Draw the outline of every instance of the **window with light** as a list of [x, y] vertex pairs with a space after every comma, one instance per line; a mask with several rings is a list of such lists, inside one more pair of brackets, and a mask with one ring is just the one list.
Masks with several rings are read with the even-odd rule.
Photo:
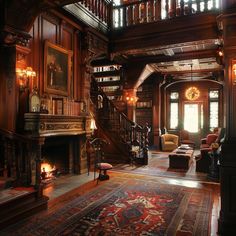
[[209, 92], [209, 101], [210, 99], [209, 106], [209, 111], [210, 113], [209, 118], [209, 122], [210, 130], [212, 130], [217, 127], [219, 127], [219, 91], [217, 90], [212, 90], [210, 91]]
[[176, 129], [178, 126], [178, 114], [179, 116], [178, 112], [179, 100], [178, 102], [179, 97], [179, 93], [177, 92], [171, 92], [170, 95], [170, 129]]

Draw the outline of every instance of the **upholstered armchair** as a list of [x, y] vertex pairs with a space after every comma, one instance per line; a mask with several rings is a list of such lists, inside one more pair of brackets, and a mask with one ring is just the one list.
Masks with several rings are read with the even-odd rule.
[[201, 141], [200, 150], [206, 148], [210, 148], [211, 145], [214, 141], [215, 143], [218, 137], [218, 134], [214, 133], [212, 134], [208, 134], [206, 137], [206, 138], [201, 139]]
[[161, 139], [162, 151], [172, 151], [178, 147], [179, 141], [179, 137], [177, 135], [171, 134], [163, 134], [162, 136], [161, 134]]
[[209, 171], [209, 167], [211, 163], [211, 161], [208, 153], [211, 151], [212, 151], [212, 145], [213, 143], [217, 143], [220, 146], [223, 141], [224, 141], [225, 133], [225, 128], [218, 128], [216, 133], [208, 134], [206, 138], [201, 139], [200, 152], [200, 154], [195, 157], [196, 163], [196, 171], [199, 172], [203, 172], [208, 173]]
[[201, 139], [200, 150], [200, 154], [195, 157], [196, 163], [196, 170], [197, 172], [201, 172], [208, 173], [209, 171], [209, 167], [211, 163], [210, 157], [209, 157], [208, 153], [212, 150], [211, 148], [211, 144], [215, 142], [216, 142], [217, 138], [218, 138], [218, 134], [214, 133], [206, 135], [206, 138]]
[[194, 141], [190, 139], [189, 134], [190, 133], [186, 130], [181, 130], [180, 133], [180, 142], [181, 146], [182, 144], [184, 145], [188, 145], [193, 148], [195, 147], [195, 143]]

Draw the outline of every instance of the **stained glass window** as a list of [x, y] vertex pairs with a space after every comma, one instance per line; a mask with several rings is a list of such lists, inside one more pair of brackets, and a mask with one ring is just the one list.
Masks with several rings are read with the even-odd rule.
[[219, 98], [219, 91], [217, 90], [211, 90], [209, 93], [209, 95], [210, 99], [217, 98]]
[[179, 93], [177, 92], [171, 92], [170, 95], [170, 99], [173, 100], [177, 100], [179, 97]]

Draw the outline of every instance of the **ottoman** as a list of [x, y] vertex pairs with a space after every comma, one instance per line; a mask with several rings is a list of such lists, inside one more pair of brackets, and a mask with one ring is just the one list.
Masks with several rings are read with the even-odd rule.
[[193, 150], [181, 150], [177, 148], [172, 152], [169, 155], [169, 168], [182, 169], [188, 169], [190, 166], [193, 160]]

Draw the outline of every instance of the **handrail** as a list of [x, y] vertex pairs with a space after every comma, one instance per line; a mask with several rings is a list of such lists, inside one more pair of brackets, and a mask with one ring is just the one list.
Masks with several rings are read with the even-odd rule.
[[112, 10], [111, 7], [112, 1], [110, 0], [81, 0], [76, 4], [81, 4], [96, 16], [98, 19], [107, 24], [109, 24], [110, 20], [110, 15]]
[[121, 5], [114, 5], [111, 0], [79, 0], [76, 4], [84, 7], [88, 11], [92, 13], [92, 14], [109, 28], [122, 28], [130, 26], [135, 25], [146, 23], [150, 23], [182, 16], [198, 14], [206, 12], [217, 12], [221, 7], [221, 0], [191, 0], [187, 1], [183, 0], [138, 0], [131, 2], [125, 3]]
[[113, 6], [113, 27], [118, 28], [145, 23], [155, 22], [162, 20], [181, 16], [188, 15], [196, 14], [204, 12], [217, 11], [220, 9], [220, 0], [189, 0], [187, 3], [183, 0], [178, 1], [176, 0], [171, 0], [169, 3], [169, 0], [162, 1], [160, 0], [142, 0], [117, 6]]

